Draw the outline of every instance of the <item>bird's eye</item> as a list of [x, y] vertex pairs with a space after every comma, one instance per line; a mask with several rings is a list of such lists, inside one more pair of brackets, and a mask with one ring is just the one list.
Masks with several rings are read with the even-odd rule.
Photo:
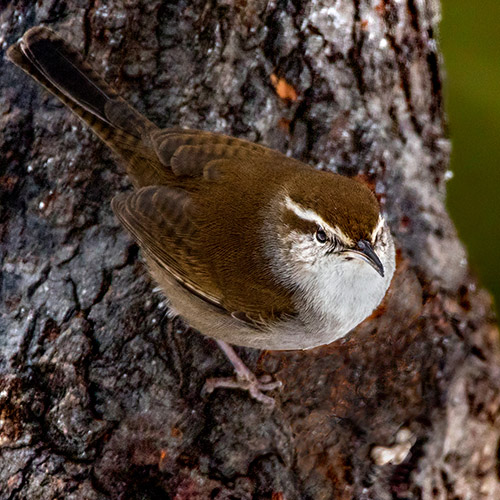
[[318, 242], [323, 244], [326, 243], [327, 239], [328, 239], [326, 234], [324, 230], [320, 228], [318, 228], [316, 232], [316, 238]]

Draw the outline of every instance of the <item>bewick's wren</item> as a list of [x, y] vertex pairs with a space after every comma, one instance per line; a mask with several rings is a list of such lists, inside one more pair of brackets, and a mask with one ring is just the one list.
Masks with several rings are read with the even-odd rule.
[[[67, 105], [122, 159], [135, 190], [115, 197], [112, 202], [114, 212], [141, 247], [151, 272], [170, 302], [171, 307], [205, 335], [233, 344], [263, 349], [308, 349], [341, 338], [364, 319], [379, 305], [390, 283], [395, 267], [393, 241], [376, 199], [369, 189], [355, 180], [313, 168], [262, 146], [227, 136], [194, 130], [159, 129], [124, 101], [81, 57], [75, 50], [49, 29], [38, 26], [28, 31], [21, 40], [9, 49], [8, 57]], [[248, 384], [258, 399], [267, 400], [258, 390], [271, 388], [273, 384], [261, 386], [253, 379]]]

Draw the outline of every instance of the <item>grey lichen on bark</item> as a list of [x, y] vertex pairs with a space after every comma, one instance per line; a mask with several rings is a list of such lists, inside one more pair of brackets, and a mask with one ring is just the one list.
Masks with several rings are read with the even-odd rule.
[[399, 498], [500, 498], [497, 457], [500, 392], [498, 336], [487, 294], [479, 290], [468, 271], [465, 254], [443, 204], [450, 146], [445, 130], [440, 62], [436, 36], [440, 14], [438, 1], [395, 0], [149, 1], [145, 0], [83, 1], [18, 1], [0, 4], [0, 44], [2, 52], [31, 26], [46, 23], [73, 43], [139, 109], [160, 126], [179, 125], [218, 131], [266, 144], [319, 167], [361, 178], [373, 187], [382, 204], [398, 246], [398, 271], [382, 308], [344, 341], [313, 351], [286, 353], [240, 350], [248, 363], [283, 380], [285, 386], [272, 413], [237, 391], [219, 391], [205, 398], [200, 393], [206, 377], [229, 374], [230, 368], [211, 341], [179, 322], [167, 320], [136, 248], [114, 218], [108, 204], [114, 194], [130, 186], [111, 154], [64, 108], [1, 57], [0, 64], [0, 199], [0, 498], [256, 498], [260, 499]]

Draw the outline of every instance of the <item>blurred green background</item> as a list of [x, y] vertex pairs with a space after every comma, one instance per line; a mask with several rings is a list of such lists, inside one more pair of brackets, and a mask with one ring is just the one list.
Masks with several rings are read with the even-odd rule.
[[500, 92], [500, 0], [442, 0], [442, 22], [440, 26], [440, 40], [443, 53], [446, 73], [445, 89], [446, 105], [453, 148], [451, 166], [454, 177], [448, 184], [448, 206], [460, 234], [468, 249], [471, 264], [485, 286], [494, 294], [498, 312], [500, 303]]

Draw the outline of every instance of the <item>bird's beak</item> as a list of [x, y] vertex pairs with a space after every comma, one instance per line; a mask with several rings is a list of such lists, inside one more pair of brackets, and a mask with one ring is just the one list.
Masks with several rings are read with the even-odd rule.
[[357, 245], [357, 249], [350, 249], [343, 252], [353, 257], [358, 258], [364, 261], [369, 264], [384, 278], [384, 268], [382, 263], [377, 255], [374, 250], [370, 242], [366, 240], [360, 240]]

